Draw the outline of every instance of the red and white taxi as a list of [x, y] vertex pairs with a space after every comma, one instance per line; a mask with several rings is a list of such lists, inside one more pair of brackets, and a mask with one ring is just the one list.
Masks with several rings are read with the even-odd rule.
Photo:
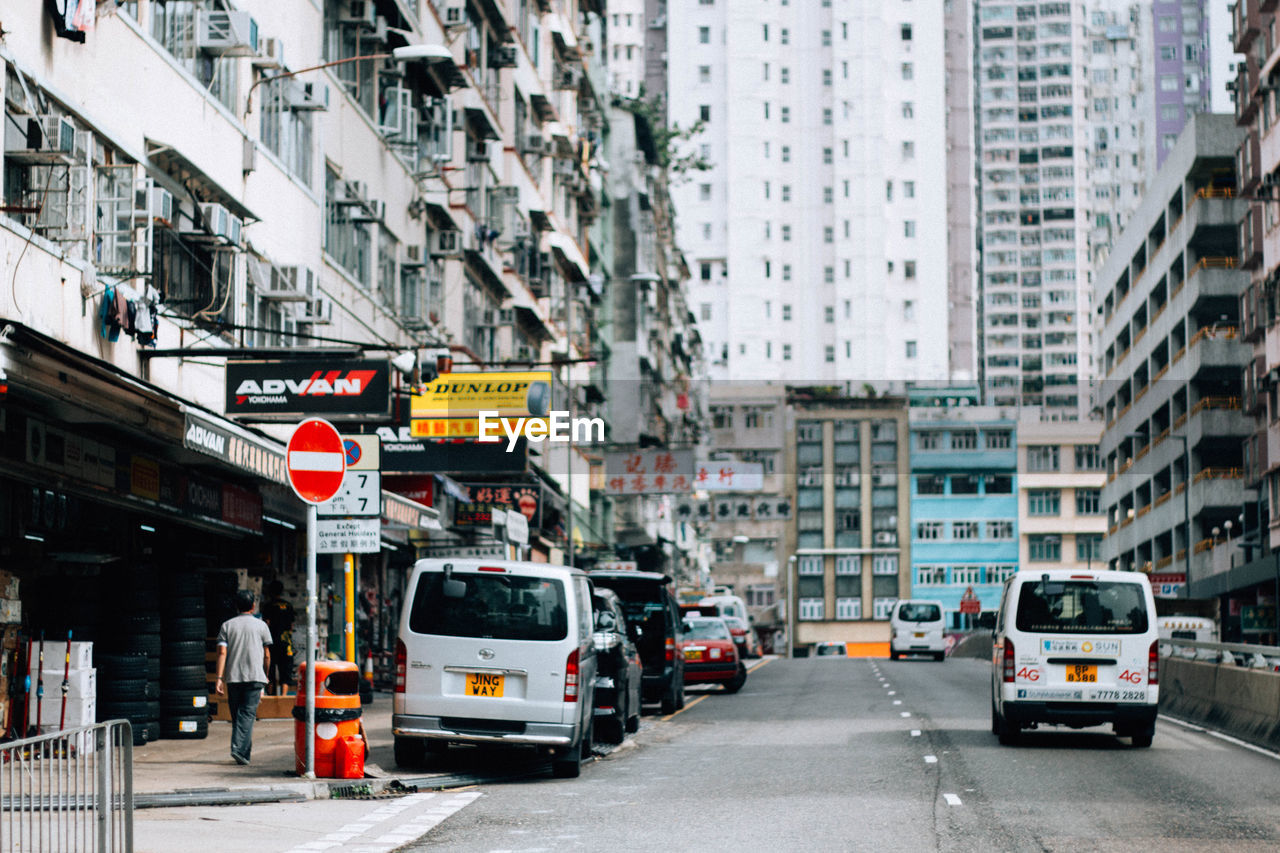
[[728, 626], [723, 618], [701, 617], [687, 617], [684, 621], [684, 634], [681, 646], [684, 659], [684, 680], [686, 684], [722, 684], [726, 692], [735, 693], [745, 684], [747, 676], [746, 667], [739, 658], [733, 637]]

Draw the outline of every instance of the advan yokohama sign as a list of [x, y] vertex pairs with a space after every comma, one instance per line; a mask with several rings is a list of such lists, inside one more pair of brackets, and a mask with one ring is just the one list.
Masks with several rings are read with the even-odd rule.
[[226, 369], [226, 415], [231, 416], [254, 415], [264, 420], [294, 418], [310, 415], [322, 415], [329, 418], [384, 416], [390, 411], [390, 364], [385, 360], [339, 359], [308, 359], [283, 361], [228, 361]]

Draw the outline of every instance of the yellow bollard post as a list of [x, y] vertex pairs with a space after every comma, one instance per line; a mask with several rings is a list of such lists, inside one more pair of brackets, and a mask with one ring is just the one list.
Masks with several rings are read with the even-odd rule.
[[355, 615], [355, 599], [354, 554], [344, 554], [344, 582], [345, 604], [344, 625], [345, 647], [345, 660], [354, 663], [356, 658], [354, 627]]

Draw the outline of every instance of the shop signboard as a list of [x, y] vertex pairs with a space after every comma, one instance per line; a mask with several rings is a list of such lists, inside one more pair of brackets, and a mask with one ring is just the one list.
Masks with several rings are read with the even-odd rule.
[[381, 548], [380, 534], [381, 530], [380, 520], [376, 518], [322, 518], [317, 520], [316, 535], [316, 554], [373, 553], [378, 553]]
[[536, 484], [463, 483], [470, 493], [471, 500], [477, 503], [497, 505], [505, 509], [513, 510], [524, 517], [533, 529], [540, 529], [542, 510], [542, 485]]
[[495, 418], [512, 418], [545, 417], [551, 409], [552, 375], [551, 371], [493, 371], [485, 372], [441, 374], [411, 398], [411, 434], [416, 437], [437, 438], [475, 438], [479, 436], [479, 416], [481, 412], [492, 412]]
[[764, 489], [764, 472], [762, 463], [741, 462], [733, 460], [712, 460], [698, 463], [695, 471], [694, 488], [703, 491], [727, 491], [758, 492]]
[[250, 439], [236, 433], [227, 427], [188, 411], [185, 415], [184, 447], [212, 457], [229, 465], [249, 472], [264, 479], [284, 485], [289, 485], [285, 469], [285, 457], [282, 449], [268, 443], [266, 439]]
[[480, 559], [487, 558], [506, 559], [506, 546], [500, 543], [489, 543], [491, 544], [467, 545], [437, 545], [421, 548], [419, 552], [423, 558], [454, 558], [461, 559], [476, 558]]
[[695, 463], [693, 450], [644, 449], [632, 451], [613, 451], [605, 453], [605, 493], [612, 496], [672, 493], [678, 494], [691, 492], [694, 487]]
[[388, 426], [379, 426], [375, 432], [381, 440], [381, 469], [384, 473], [472, 475], [480, 474], [497, 476], [521, 474], [528, 469], [528, 443], [523, 440], [518, 441], [513, 451], [508, 453], [506, 443], [480, 443], [461, 439], [437, 441], [415, 438], [407, 426]]
[[1186, 575], [1182, 572], [1166, 572], [1162, 573], [1152, 573], [1149, 577], [1154, 596], [1158, 598], [1174, 598], [1179, 597], [1186, 582]]
[[315, 414], [334, 419], [386, 416], [390, 411], [390, 365], [387, 360], [336, 358], [248, 361], [228, 360], [226, 370], [225, 412], [229, 416], [254, 416], [261, 420], [288, 420]]

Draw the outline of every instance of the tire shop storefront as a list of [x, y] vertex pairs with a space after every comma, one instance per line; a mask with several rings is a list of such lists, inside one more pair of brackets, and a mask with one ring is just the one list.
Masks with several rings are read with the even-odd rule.
[[[118, 369], [17, 325], [0, 346], [0, 534], [1, 569], [17, 578], [20, 609], [10, 608], [4, 639], [12, 647], [31, 639], [34, 658], [44, 637], [45, 673], [62, 663], [68, 637], [93, 643], [94, 685], [66, 718], [67, 727], [121, 716], [133, 722], [136, 743], [163, 737], [203, 737], [206, 733], [206, 656], [209, 638], [233, 611], [233, 594], [239, 588], [258, 589], [263, 578], [298, 573], [303, 510], [284, 485], [283, 456], [277, 443], [181, 400]], [[0, 698], [0, 721], [16, 733], [23, 720]], [[57, 691], [46, 691], [45, 705], [62, 701]]]

